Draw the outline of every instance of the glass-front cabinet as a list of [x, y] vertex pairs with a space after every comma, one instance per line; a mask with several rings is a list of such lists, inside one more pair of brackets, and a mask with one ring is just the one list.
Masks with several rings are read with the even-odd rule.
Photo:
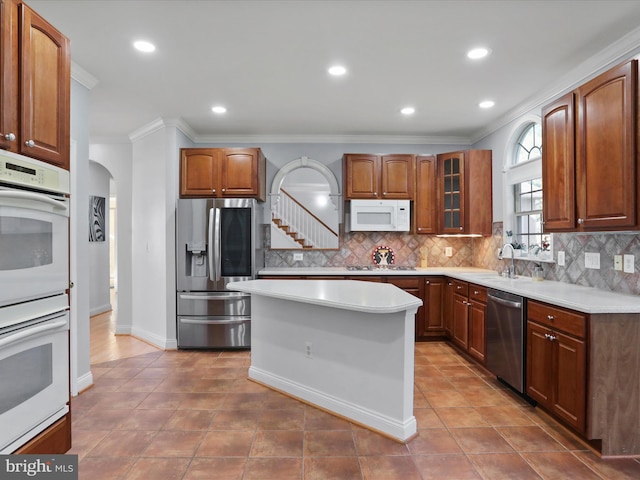
[[464, 183], [464, 175], [463, 170], [464, 154], [460, 152], [441, 157], [442, 171], [443, 212], [442, 233], [460, 233], [464, 228], [462, 212], [462, 206], [464, 203], [464, 192], [461, 187]]
[[491, 235], [492, 229], [492, 156], [490, 150], [466, 150], [457, 152], [444, 153], [437, 156], [437, 164], [439, 183], [440, 208], [439, 217], [439, 233], [447, 235]]

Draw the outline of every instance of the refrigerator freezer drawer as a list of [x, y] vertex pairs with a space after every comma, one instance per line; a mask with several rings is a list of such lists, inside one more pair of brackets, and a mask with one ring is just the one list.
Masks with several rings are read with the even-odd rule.
[[177, 292], [177, 312], [178, 316], [250, 316], [251, 310], [250, 294], [238, 292]]
[[251, 328], [250, 318], [245, 316], [228, 317], [218, 316], [200, 317], [202, 316], [188, 317], [178, 316], [178, 348], [250, 348]]

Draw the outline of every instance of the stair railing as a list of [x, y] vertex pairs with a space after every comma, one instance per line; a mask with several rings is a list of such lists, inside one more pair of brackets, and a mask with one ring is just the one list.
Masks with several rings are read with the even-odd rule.
[[334, 245], [339, 234], [336, 232], [310, 211], [294, 197], [285, 190], [281, 188], [277, 199], [272, 205], [272, 217], [280, 219], [281, 225], [290, 227], [288, 231], [297, 232], [297, 238], [304, 239], [304, 243], [303, 247], [310, 248], [330, 248]]

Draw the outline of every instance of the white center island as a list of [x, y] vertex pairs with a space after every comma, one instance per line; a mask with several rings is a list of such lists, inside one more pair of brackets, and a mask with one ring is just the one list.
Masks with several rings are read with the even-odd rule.
[[346, 280], [254, 280], [228, 284], [229, 289], [250, 293], [252, 297], [251, 348], [251, 364], [248, 377], [253, 380], [405, 443], [417, 433], [417, 426], [413, 411], [415, 314], [422, 304], [421, 300], [391, 284]]

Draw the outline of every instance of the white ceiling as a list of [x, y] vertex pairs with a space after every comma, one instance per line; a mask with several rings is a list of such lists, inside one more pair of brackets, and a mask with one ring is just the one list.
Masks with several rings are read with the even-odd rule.
[[[640, 1], [599, 0], [573, 1], [487, 1], [259, 0], [211, 1], [27, 0], [29, 5], [71, 39], [73, 62], [99, 81], [90, 93], [90, 133], [92, 138], [124, 138], [158, 118], [182, 118], [199, 138], [259, 137], [320, 139], [380, 137], [467, 143], [517, 115], [526, 106], [535, 106], [581, 79], [566, 76], [608, 53], [630, 52], [640, 26]], [[484, 61], [474, 62], [465, 57], [466, 50], [481, 44], [493, 51]], [[133, 40], [143, 38], [156, 43], [157, 51], [145, 56], [131, 48]], [[325, 70], [335, 62], [347, 66], [349, 74], [340, 78], [330, 77]], [[488, 98], [497, 102], [492, 110], [480, 110], [477, 103]], [[409, 118], [399, 114], [400, 107], [412, 104], [417, 112]], [[224, 104], [229, 111], [221, 117], [209, 110], [215, 104]]]

